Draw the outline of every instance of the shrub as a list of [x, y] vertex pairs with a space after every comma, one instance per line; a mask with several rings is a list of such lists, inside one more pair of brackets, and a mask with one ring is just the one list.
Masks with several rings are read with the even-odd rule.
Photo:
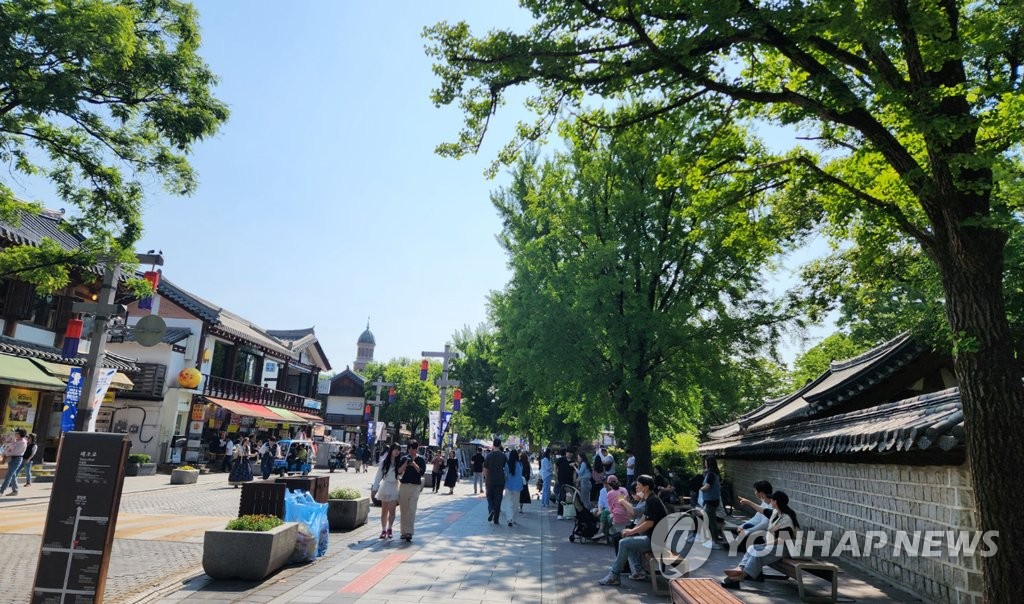
[[138, 464], [143, 464], [150, 463], [151, 458], [150, 454], [138, 453], [136, 454], [130, 454], [127, 459], [127, 463]]
[[352, 488], [339, 488], [329, 492], [329, 499], [352, 500], [356, 500], [362, 498], [362, 494], [358, 489]]
[[226, 530], [243, 531], [263, 532], [271, 530], [283, 524], [282, 520], [275, 516], [257, 514], [252, 515], [245, 515], [229, 521], [225, 528]]
[[197, 468], [194, 467], [189, 465], [186, 465], [176, 468], [177, 470], [192, 471], [197, 471]]
[[666, 437], [660, 440], [652, 446], [652, 461], [654, 465], [662, 468], [666, 473], [671, 470], [683, 477], [688, 477], [702, 472], [702, 457], [698, 449], [698, 440], [694, 435], [686, 433], [680, 433], [672, 437]]

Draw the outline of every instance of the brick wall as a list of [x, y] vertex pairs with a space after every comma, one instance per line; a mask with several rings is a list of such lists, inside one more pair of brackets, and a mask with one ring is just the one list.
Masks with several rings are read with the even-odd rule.
[[856, 531], [862, 545], [866, 531], [885, 531], [890, 545], [872, 551], [871, 556], [842, 555], [843, 561], [890, 579], [927, 601], [954, 604], [981, 604], [980, 562], [974, 557], [944, 555], [936, 557], [913, 557], [894, 554], [895, 531], [919, 531], [976, 530], [978, 524], [968, 466], [920, 466], [739, 460], [720, 460], [725, 478], [732, 481], [736, 495], [752, 498], [754, 481], [769, 480], [774, 488], [787, 493], [804, 531], [814, 530], [820, 540], [823, 531], [832, 531], [833, 546], [839, 541], [842, 531]]

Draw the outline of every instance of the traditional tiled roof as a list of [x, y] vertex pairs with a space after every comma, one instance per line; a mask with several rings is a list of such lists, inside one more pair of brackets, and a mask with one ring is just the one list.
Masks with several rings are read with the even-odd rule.
[[866, 409], [764, 430], [749, 434], [739, 434], [703, 443], [700, 448], [703, 454], [732, 457], [770, 457], [803, 455], [818, 456], [851, 454], [871, 452], [878, 453], [905, 452], [913, 449], [926, 450], [934, 448], [948, 451], [961, 444], [964, 438], [964, 416], [958, 387], [895, 402], [883, 404]]
[[158, 287], [158, 293], [190, 312], [205, 322], [210, 323], [218, 323], [220, 307], [201, 298], [181, 288], [162, 275]]
[[[193, 334], [191, 328], [185, 327], [168, 327], [162, 339], [163, 343], [172, 345], [177, 343]], [[125, 341], [135, 341], [135, 337], [134, 330], [127, 330], [125, 337]]]
[[[9, 354], [22, 357], [29, 357], [67, 365], [84, 366], [86, 362], [86, 355], [80, 354], [76, 358], [70, 359], [61, 357], [61, 350], [51, 347], [15, 339], [0, 335], [0, 353]], [[104, 356], [103, 367], [113, 368], [126, 373], [133, 373], [140, 369], [134, 360], [107, 351]]]
[[290, 340], [288, 341], [300, 340], [314, 334], [315, 327], [310, 328], [286, 330], [267, 330], [268, 334], [280, 340]]
[[306, 351], [311, 347], [314, 349], [314, 365], [324, 370], [330, 370], [331, 368], [329, 361], [315, 333], [315, 327], [310, 328], [287, 330], [267, 330], [266, 333], [283, 343], [288, 349], [297, 354]]
[[67, 250], [74, 250], [79, 247], [81, 240], [69, 231], [61, 227], [63, 212], [50, 210], [44, 210], [40, 215], [27, 212], [20, 212], [20, 219], [17, 225], [0, 220], [0, 236], [11, 244], [20, 245], [38, 246], [44, 238], [51, 239]]

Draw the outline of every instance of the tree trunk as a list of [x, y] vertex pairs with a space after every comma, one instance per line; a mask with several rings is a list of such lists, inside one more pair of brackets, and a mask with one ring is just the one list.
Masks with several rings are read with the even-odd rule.
[[636, 475], [653, 473], [650, 426], [648, 412], [633, 412], [628, 417], [627, 443], [626, 448], [631, 449], [636, 459]]
[[1019, 565], [1024, 556], [1024, 526], [1019, 521], [1020, 499], [1018, 485], [1024, 462], [1024, 439], [1020, 438], [1019, 430], [1024, 424], [1024, 387], [1020, 362], [1014, 356], [1014, 345], [1005, 312], [1002, 283], [1005, 236], [987, 229], [961, 227], [955, 230], [936, 255], [945, 291], [948, 320], [956, 342], [955, 365], [965, 417], [968, 456], [978, 511], [979, 530], [998, 532], [996, 556], [979, 558], [984, 578], [984, 598], [987, 603], [1015, 601], [1020, 570]]

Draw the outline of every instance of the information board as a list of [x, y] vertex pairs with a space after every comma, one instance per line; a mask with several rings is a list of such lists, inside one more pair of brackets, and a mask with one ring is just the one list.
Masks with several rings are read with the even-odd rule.
[[50, 499], [32, 597], [32, 604], [98, 604], [102, 602], [104, 588], [124, 478], [124, 467], [131, 440], [127, 435], [106, 433], [68, 432], [63, 436], [58, 454], [58, 464]]

